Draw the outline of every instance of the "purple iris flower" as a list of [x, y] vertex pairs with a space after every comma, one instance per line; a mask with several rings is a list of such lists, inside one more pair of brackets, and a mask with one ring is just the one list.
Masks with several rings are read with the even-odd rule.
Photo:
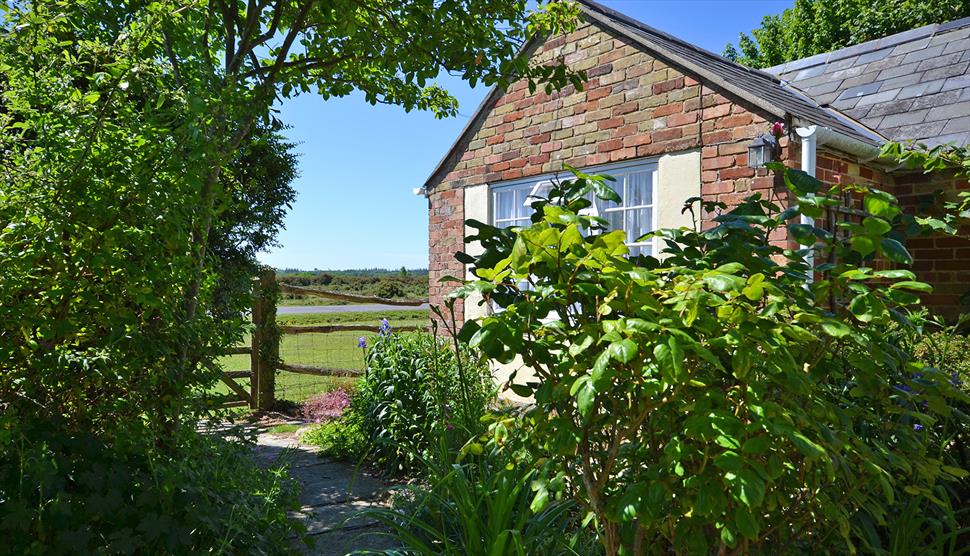
[[365, 337], [359, 337], [358, 340], [358, 347], [361, 348], [366, 348], [367, 346]]
[[379, 330], [382, 335], [389, 335], [392, 328], [387, 318], [381, 318], [381, 324]]

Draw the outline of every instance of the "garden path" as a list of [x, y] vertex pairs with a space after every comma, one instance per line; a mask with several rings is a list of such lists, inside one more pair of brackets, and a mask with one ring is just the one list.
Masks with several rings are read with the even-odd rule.
[[304, 554], [316, 556], [342, 556], [359, 549], [385, 549], [394, 546], [389, 538], [381, 534], [383, 529], [373, 520], [352, 516], [356, 511], [386, 502], [388, 486], [378, 478], [348, 464], [320, 457], [313, 447], [300, 444], [295, 433], [274, 433], [260, 427], [257, 434], [256, 457], [261, 463], [270, 464], [281, 460], [288, 463], [290, 474], [301, 485], [300, 508], [295, 517], [304, 521], [313, 542], [313, 547], [301, 547]]

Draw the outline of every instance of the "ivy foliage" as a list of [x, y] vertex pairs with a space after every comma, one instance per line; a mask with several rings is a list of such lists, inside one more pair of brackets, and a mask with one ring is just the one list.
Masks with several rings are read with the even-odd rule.
[[796, 0], [793, 7], [785, 10], [779, 15], [764, 16], [761, 27], [752, 31], [753, 37], [744, 33], [740, 34], [738, 45], [728, 44], [722, 55], [730, 59], [754, 68], [764, 68], [877, 39], [926, 25], [951, 21], [970, 15], [970, 1], [960, 0]]
[[[801, 215], [820, 217], [825, 207], [839, 203], [843, 190], [827, 187], [805, 173], [773, 165], [798, 202], [784, 210], [755, 194], [731, 210], [719, 203], [700, 203], [714, 217], [715, 226], [703, 231], [680, 229], [654, 232], [667, 243], [661, 257], [629, 257], [623, 232], [607, 230], [605, 220], [586, 214], [592, 196], [617, 201], [607, 177], [581, 174], [555, 185], [548, 198], [535, 201], [531, 226], [501, 229], [469, 220], [484, 250], [478, 257], [462, 256], [477, 276], [456, 290], [457, 297], [477, 293], [502, 310], [466, 324], [460, 335], [493, 359], [507, 363], [519, 356], [535, 375], [509, 380], [513, 392], [536, 400], [529, 412], [531, 445], [544, 472], [533, 484], [536, 511], [562, 490], [572, 491], [598, 528], [607, 554], [740, 552], [758, 554], [853, 552], [872, 531], [888, 524], [896, 500], [912, 496], [937, 506], [947, 504], [939, 485], [966, 478], [966, 471], [949, 464], [940, 453], [954, 400], [967, 401], [946, 373], [920, 362], [886, 336], [887, 327], [912, 327], [906, 314], [931, 287], [904, 268], [912, 259], [901, 241], [900, 208], [888, 192], [855, 187], [870, 215], [858, 223], [844, 223], [840, 234], [798, 222]], [[769, 240], [774, 231], [785, 229], [802, 247], [792, 250]], [[814, 273], [806, 262], [808, 248], [816, 252]]]

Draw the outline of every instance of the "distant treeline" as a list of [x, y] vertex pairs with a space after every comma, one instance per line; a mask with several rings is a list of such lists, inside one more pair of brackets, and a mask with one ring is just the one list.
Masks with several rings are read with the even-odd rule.
[[[287, 269], [277, 270], [278, 281], [292, 285], [360, 295], [374, 296], [386, 298], [426, 298], [428, 294], [428, 269], [408, 269], [402, 268], [397, 270], [377, 269], [328, 270], [324, 271], [316, 270]], [[284, 299], [300, 299], [304, 296], [285, 295]]]
[[330, 270], [325, 270], [315, 269], [311, 270], [294, 268], [289, 268], [277, 269], [278, 276], [288, 275], [299, 276], [314, 276], [322, 274], [329, 274], [333, 276], [374, 276], [379, 277], [391, 275], [398, 276], [405, 276], [414, 275], [427, 276], [428, 272], [428, 268], [422, 268], [410, 269], [403, 267], [399, 269], [376, 268], [360, 269]]

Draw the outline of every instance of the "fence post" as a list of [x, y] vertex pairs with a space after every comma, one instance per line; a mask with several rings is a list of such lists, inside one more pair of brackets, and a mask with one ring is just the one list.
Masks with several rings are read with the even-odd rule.
[[275, 375], [277, 363], [279, 359], [279, 337], [276, 324], [276, 285], [275, 272], [271, 269], [265, 269], [260, 274], [257, 286], [257, 293], [253, 310], [253, 324], [251, 366], [252, 377], [251, 382], [252, 409], [265, 410], [271, 409], [275, 401]]
[[252, 282], [254, 293], [254, 302], [251, 315], [252, 319], [253, 327], [251, 335], [250, 366], [250, 409], [254, 410], [258, 408], [260, 355], [261, 350], [264, 315], [264, 306], [261, 284], [259, 278], [254, 278]]

